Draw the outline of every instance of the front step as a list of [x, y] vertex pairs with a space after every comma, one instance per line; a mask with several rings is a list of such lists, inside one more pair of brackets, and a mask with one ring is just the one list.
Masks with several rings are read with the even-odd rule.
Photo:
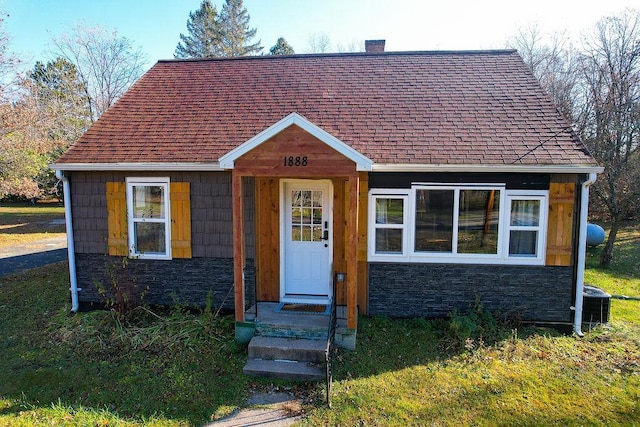
[[325, 371], [324, 367], [319, 365], [308, 362], [304, 362], [284, 360], [249, 359], [243, 370], [246, 375], [260, 377], [277, 378], [290, 380], [313, 381], [322, 380], [325, 376]]
[[300, 339], [294, 339], [278, 337], [254, 336], [249, 343], [248, 352], [248, 360], [243, 370], [245, 374], [253, 376], [312, 381], [323, 379], [325, 375], [324, 365], [326, 358], [326, 350], [327, 344], [326, 340]]
[[254, 336], [250, 342], [248, 348], [248, 357], [256, 359], [285, 360], [291, 360], [303, 362], [324, 363], [326, 359], [326, 341], [307, 339], [292, 339], [276, 337]]

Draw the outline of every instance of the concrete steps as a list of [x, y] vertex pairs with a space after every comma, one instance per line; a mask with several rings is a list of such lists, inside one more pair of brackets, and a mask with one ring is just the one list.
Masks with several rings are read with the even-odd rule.
[[246, 375], [259, 377], [274, 378], [303, 381], [318, 381], [325, 378], [325, 367], [305, 362], [299, 362], [287, 360], [277, 360], [249, 359], [243, 370]]
[[243, 370], [246, 375], [261, 377], [279, 378], [293, 380], [315, 381], [324, 379], [327, 341], [307, 338], [293, 338], [266, 336], [254, 336], [251, 340], [248, 347], [248, 360]]

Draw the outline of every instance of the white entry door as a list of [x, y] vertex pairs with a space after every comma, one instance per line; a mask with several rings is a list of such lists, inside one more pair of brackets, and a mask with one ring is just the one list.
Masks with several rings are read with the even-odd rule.
[[332, 190], [331, 181], [321, 180], [292, 180], [283, 182], [282, 198], [283, 202], [282, 240], [281, 273], [281, 300], [285, 302], [303, 302], [307, 301], [328, 302], [331, 292], [332, 226]]

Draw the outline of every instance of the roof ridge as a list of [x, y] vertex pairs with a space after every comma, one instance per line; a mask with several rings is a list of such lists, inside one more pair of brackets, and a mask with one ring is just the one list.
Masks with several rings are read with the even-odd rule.
[[250, 60], [274, 60], [304, 58], [314, 58], [329, 57], [327, 58], [352, 57], [393, 56], [433, 56], [480, 55], [502, 55], [516, 53], [517, 49], [480, 49], [478, 50], [436, 50], [414, 51], [363, 52], [323, 53], [311, 53], [287, 55], [259, 55], [228, 57], [177, 58], [169, 59], [159, 59], [157, 63], [204, 62]]

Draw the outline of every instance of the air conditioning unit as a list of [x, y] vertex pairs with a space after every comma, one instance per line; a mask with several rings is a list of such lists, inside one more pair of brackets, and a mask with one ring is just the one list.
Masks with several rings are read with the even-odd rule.
[[585, 284], [583, 292], [583, 312], [582, 319], [583, 323], [608, 323], [609, 321], [610, 305], [611, 295], [599, 288]]

